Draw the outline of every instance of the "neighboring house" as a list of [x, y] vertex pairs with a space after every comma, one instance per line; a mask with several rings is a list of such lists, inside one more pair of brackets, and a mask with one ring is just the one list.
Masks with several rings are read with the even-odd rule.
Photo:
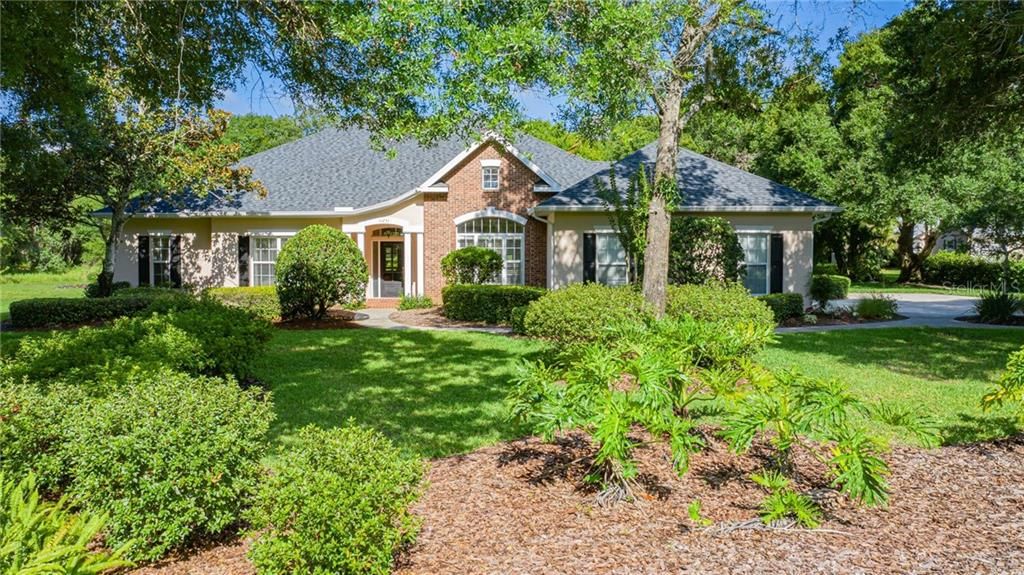
[[[372, 150], [369, 134], [361, 129], [327, 130], [243, 159], [269, 192], [265, 198], [248, 195], [161, 202], [128, 220], [117, 257], [115, 280], [139, 284], [178, 283], [197, 287], [271, 285], [275, 282], [275, 262], [282, 245], [303, 226], [323, 223], [348, 233], [366, 257], [370, 274], [368, 304], [386, 305], [402, 294], [427, 295], [438, 301], [444, 283], [439, 262], [453, 249], [474, 244], [496, 250], [505, 260], [500, 282], [557, 288], [586, 280], [618, 285], [626, 281], [625, 254], [607, 216], [607, 205], [598, 198], [593, 178], [608, 178], [610, 164], [586, 160], [533, 137], [521, 135], [512, 145], [491, 137], [469, 146], [454, 138], [425, 149], [413, 142], [398, 142], [391, 154]], [[814, 218], [840, 211], [837, 207], [792, 189], [681, 148], [679, 155], [679, 213], [727, 218], [737, 228], [746, 256], [746, 285], [753, 293], [806, 292], [812, 268]], [[615, 169], [624, 191], [627, 178], [640, 166], [654, 161], [655, 147], [653, 143], [625, 158]]]

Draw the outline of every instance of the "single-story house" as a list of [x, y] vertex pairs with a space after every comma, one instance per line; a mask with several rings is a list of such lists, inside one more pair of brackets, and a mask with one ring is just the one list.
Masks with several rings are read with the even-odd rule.
[[[253, 194], [160, 201], [128, 221], [118, 249], [115, 280], [138, 284], [178, 283], [197, 287], [273, 285], [275, 278], [275, 260], [285, 241], [306, 225], [323, 224], [341, 229], [352, 238], [365, 256], [371, 274], [366, 294], [369, 305], [387, 305], [402, 295], [426, 295], [438, 300], [444, 285], [440, 260], [455, 248], [476, 245], [496, 250], [505, 260], [500, 282], [557, 288], [586, 280], [618, 285], [626, 281], [626, 258], [608, 217], [609, 206], [599, 198], [594, 179], [610, 177], [609, 163], [590, 161], [525, 134], [510, 142], [487, 136], [468, 146], [456, 137], [426, 148], [412, 141], [397, 142], [389, 152], [375, 150], [365, 129], [327, 129], [243, 159], [269, 192], [263, 199]], [[793, 189], [681, 148], [678, 160], [679, 214], [725, 217], [737, 228], [745, 254], [745, 283], [752, 293], [791, 292], [806, 294], [812, 268], [814, 220], [838, 211], [837, 207]], [[624, 158], [614, 169], [624, 191], [629, 176], [640, 166], [654, 163], [656, 148], [653, 143]]]

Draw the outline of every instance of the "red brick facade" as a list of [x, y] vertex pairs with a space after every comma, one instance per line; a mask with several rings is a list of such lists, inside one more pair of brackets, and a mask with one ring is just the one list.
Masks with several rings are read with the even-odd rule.
[[[489, 143], [476, 150], [442, 179], [448, 184], [448, 193], [428, 193], [423, 195], [425, 291], [428, 296], [439, 302], [444, 282], [440, 265], [441, 259], [456, 247], [456, 217], [490, 207], [519, 215], [528, 219], [525, 229], [524, 262], [525, 284], [543, 287], [547, 284], [546, 253], [546, 225], [528, 216], [527, 210], [551, 195], [532, 191], [538, 178], [526, 165], [494, 143]], [[485, 192], [482, 187], [482, 160], [501, 159], [499, 190]]]

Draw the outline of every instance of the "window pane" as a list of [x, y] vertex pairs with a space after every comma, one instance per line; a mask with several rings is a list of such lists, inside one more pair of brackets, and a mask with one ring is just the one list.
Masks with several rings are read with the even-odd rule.
[[748, 263], [745, 267], [746, 271], [744, 282], [745, 287], [753, 294], [758, 295], [766, 293], [767, 277], [767, 265], [763, 264], [753, 265]]
[[768, 238], [766, 234], [739, 234], [739, 240], [744, 252], [744, 259], [747, 264], [768, 264]]

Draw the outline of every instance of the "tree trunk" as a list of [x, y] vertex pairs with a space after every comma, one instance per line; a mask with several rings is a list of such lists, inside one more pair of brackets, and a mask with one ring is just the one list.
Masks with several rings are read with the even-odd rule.
[[123, 232], [123, 228], [128, 218], [122, 207], [113, 207], [111, 214], [111, 227], [105, 238], [105, 249], [102, 270], [98, 278], [99, 293], [100, 297], [109, 297], [113, 292], [113, 281], [116, 258], [117, 245]]
[[923, 264], [934, 248], [938, 238], [937, 231], [930, 229], [926, 229], [921, 250], [916, 253], [914, 249], [914, 232], [915, 224], [907, 220], [902, 220], [899, 226], [899, 232], [897, 246], [900, 263], [900, 273], [898, 281], [903, 283], [920, 280]]
[[677, 194], [676, 175], [680, 112], [683, 84], [677, 76], [667, 83], [660, 107], [660, 127], [651, 200], [649, 205], [646, 237], [647, 243], [644, 255], [643, 296], [652, 306], [657, 316], [661, 318], [665, 309], [670, 239], [671, 207]]

